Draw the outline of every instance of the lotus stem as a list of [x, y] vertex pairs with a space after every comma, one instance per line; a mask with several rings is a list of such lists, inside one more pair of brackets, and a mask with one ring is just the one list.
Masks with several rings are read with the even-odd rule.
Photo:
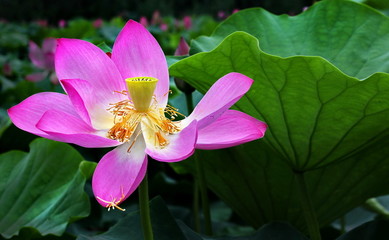
[[295, 172], [295, 174], [297, 181], [299, 195], [303, 213], [311, 240], [321, 240], [320, 229], [317, 219], [315, 211], [309, 194], [303, 172]]
[[146, 174], [138, 189], [139, 193], [139, 204], [140, 210], [141, 224], [143, 232], [144, 238], [146, 240], [153, 240], [153, 233], [150, 215], [149, 200], [147, 172]]
[[[198, 158], [195, 152], [194, 157], [197, 175], [195, 179], [195, 191], [200, 191], [201, 203], [203, 212], [204, 220], [205, 227], [204, 227], [206, 235], [211, 236], [213, 234], [211, 217], [208, 197], [207, 190], [207, 186], [204, 172], [203, 168], [202, 163]], [[193, 98], [192, 93], [185, 93], [186, 101], [187, 105], [188, 115], [193, 111]], [[199, 200], [195, 192], [194, 197], [194, 211], [196, 211], [196, 205], [199, 206], [198, 202]], [[195, 219], [195, 227], [199, 221], [200, 223], [199, 216], [196, 212], [194, 215]]]
[[200, 232], [201, 230], [201, 226], [199, 212], [199, 188], [198, 183], [195, 179], [194, 183], [193, 194], [193, 214], [194, 228], [196, 232]]

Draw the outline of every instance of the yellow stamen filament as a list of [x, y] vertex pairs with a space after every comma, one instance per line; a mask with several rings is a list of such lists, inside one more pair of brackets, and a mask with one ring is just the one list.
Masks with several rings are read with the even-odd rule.
[[160, 146], [162, 147], [167, 145], [169, 143], [167, 139], [162, 136], [161, 132], [157, 132], [155, 133], [156, 139], [156, 141], [159, 145]]
[[180, 116], [185, 118], [185, 115], [182, 114], [177, 111], [179, 110], [169, 105], [167, 105], [164, 111], [168, 116], [169, 114], [169, 118], [172, 120], [175, 120], [176, 116], [177, 118], [179, 114]]
[[172, 94], [173, 92], [173, 91], [169, 89], [170, 90], [163, 95], [165, 96], [169, 94]]
[[[184, 116], [178, 112], [178, 110], [168, 105], [165, 109], [159, 108], [156, 98], [152, 96], [152, 104], [146, 109], [148, 110], [139, 111], [132, 100], [124, 100], [114, 104], [108, 109], [114, 116], [114, 125], [108, 132], [108, 138], [122, 142], [131, 142], [128, 152], [130, 152], [136, 141], [142, 132], [141, 128], [139, 125], [141, 122], [147, 126], [154, 134], [154, 145], [157, 147], [162, 148], [166, 147], [169, 143], [167, 135], [176, 133], [181, 131], [176, 122], [172, 121], [179, 115]], [[127, 91], [115, 91], [118, 93], [123, 94], [127, 94]], [[146, 119], [146, 121], [142, 121], [142, 119]]]
[[137, 139], [141, 133], [143, 131], [139, 130], [132, 142], [130, 146], [127, 151], [129, 154], [131, 151], [131, 149], [134, 145]]
[[122, 211], [124, 211], [126, 210], [122, 208], [117, 205], [120, 204], [125, 197], [123, 192], [123, 188], [121, 186], [121, 192], [122, 190], [121, 197], [117, 202], [116, 199], [111, 196], [112, 201], [107, 201], [97, 196], [95, 197], [99, 200], [105, 203], [107, 203], [108, 204], [104, 207], [108, 208], [108, 211], [112, 210], [110, 209], [114, 210], [115, 208]]
[[132, 135], [138, 126], [144, 113], [139, 113], [134, 107], [129, 100], [125, 100], [118, 103], [112, 105], [112, 107], [108, 109], [114, 116], [114, 125], [108, 132], [108, 137], [121, 142], [125, 142], [129, 141]]

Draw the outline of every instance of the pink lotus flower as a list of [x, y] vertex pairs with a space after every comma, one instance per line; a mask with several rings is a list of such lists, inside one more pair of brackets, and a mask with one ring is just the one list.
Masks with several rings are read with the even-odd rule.
[[101, 18], [97, 18], [99, 19], [94, 20], [92, 24], [94, 28], [97, 28], [95, 29], [100, 28], [101, 28], [103, 24], [103, 20]]
[[177, 56], [182, 56], [189, 55], [190, 48], [189, 46], [183, 37], [181, 37], [180, 40], [179, 44], [175, 51], [174, 55]]
[[228, 16], [227, 15], [224, 11], [219, 10], [221, 11], [218, 11], [217, 15], [219, 19], [224, 19]]
[[161, 23], [160, 26], [159, 26], [162, 31], [166, 32], [168, 29], [168, 25], [165, 23]]
[[[262, 137], [266, 129], [266, 124], [241, 112], [228, 109], [248, 91], [254, 80], [238, 73], [229, 73], [215, 83], [194, 110], [190, 116], [181, 121], [172, 121], [177, 114], [174, 108], [167, 106], [169, 87], [169, 78], [166, 60], [163, 52], [155, 39], [141, 24], [130, 20], [119, 34], [113, 47], [111, 58], [96, 46], [86, 41], [73, 39], [59, 39], [55, 59], [57, 74], [64, 89], [67, 94], [46, 92], [35, 94], [7, 111], [15, 125], [21, 129], [42, 137], [92, 148], [117, 146], [105, 155], [98, 164], [92, 179], [93, 192], [98, 202], [104, 207], [121, 209], [118, 205], [128, 197], [138, 186], [145, 175], [148, 160], [147, 155], [159, 161], [173, 162], [185, 159], [193, 153], [195, 148], [206, 149], [215, 149], [233, 146]], [[171, 117], [166, 119], [165, 114]]]
[[39, 26], [43, 27], [47, 27], [48, 25], [48, 21], [43, 19], [37, 19], [39, 20], [35, 20], [35, 23]]
[[192, 28], [192, 20], [190, 16], [184, 16], [183, 21], [184, 27], [187, 31], [188, 30]]
[[50, 75], [50, 79], [54, 84], [58, 83], [58, 80], [54, 72], [54, 57], [57, 43], [55, 38], [46, 38], [43, 42], [41, 49], [36, 43], [29, 41], [29, 57], [32, 63], [38, 68], [45, 71], [41, 72], [37, 72], [32, 74], [27, 75], [26, 78], [29, 81], [36, 82], [41, 81]]
[[[189, 46], [183, 37], [181, 37], [180, 40], [179, 44], [174, 54], [176, 56], [182, 56], [189, 55], [190, 48]], [[195, 88], [194, 88], [190, 85], [181, 79], [175, 77], [174, 80], [175, 83], [177, 88], [181, 91], [188, 94], [188, 93], [190, 94], [195, 91]]]
[[3, 66], [3, 70], [2, 68], [4, 76], [11, 76], [13, 71], [12, 67], [10, 63], [6, 62]]
[[139, 21], [140, 24], [147, 28], [149, 25], [148, 21], [146, 17], [142, 16]]
[[62, 19], [58, 21], [58, 26], [59, 28], [63, 28], [66, 27], [67, 23], [66, 20]]
[[151, 25], [157, 25], [162, 23], [162, 19], [159, 11], [157, 10], [155, 10], [152, 15], [151, 21]]

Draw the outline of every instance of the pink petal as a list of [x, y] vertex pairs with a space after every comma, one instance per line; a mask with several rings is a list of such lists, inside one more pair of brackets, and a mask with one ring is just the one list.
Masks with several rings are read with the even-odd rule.
[[140, 136], [132, 147], [130, 151], [128, 151], [130, 144], [127, 143], [122, 145], [107, 153], [100, 161], [97, 166], [93, 175], [92, 184], [94, 194], [97, 200], [102, 206], [107, 207], [108, 202], [117, 202], [117, 205], [123, 201], [137, 188], [144, 177], [147, 166], [147, 157], [145, 153], [145, 144], [143, 139]]
[[166, 162], [175, 162], [183, 160], [187, 158], [193, 154], [196, 141], [197, 137], [197, 121], [192, 121], [189, 125], [177, 134], [168, 135], [167, 138], [169, 144], [163, 148], [155, 147], [148, 139], [155, 137], [148, 132], [144, 130], [146, 126], [142, 124], [142, 131], [145, 136], [146, 144], [146, 153], [151, 157], [156, 160]]
[[43, 42], [42, 46], [42, 50], [44, 55], [45, 68], [48, 70], [54, 70], [54, 56], [57, 44], [57, 40], [54, 38], [46, 38]]
[[263, 137], [267, 127], [265, 123], [258, 120], [242, 112], [234, 110], [228, 110], [214, 122], [207, 126], [199, 130], [197, 139], [196, 148], [201, 149], [208, 149], [206, 150], [225, 148], [234, 146], [258, 139]]
[[48, 38], [44, 39], [42, 46], [42, 49], [44, 53], [55, 53], [56, 48], [57, 44], [57, 39], [53, 38]]
[[82, 79], [88, 81], [96, 89], [108, 95], [112, 95], [116, 91], [126, 90], [125, 82], [112, 60], [100, 49], [91, 43], [82, 40], [70, 39], [57, 39], [58, 44], [55, 57], [55, 64], [57, 76], [59, 80], [66, 79]]
[[41, 81], [45, 79], [48, 73], [46, 72], [38, 72], [30, 74], [29, 73], [26, 77], [26, 80], [32, 82], [37, 82]]
[[44, 54], [43, 52], [35, 42], [31, 41], [29, 43], [29, 57], [32, 63], [37, 67], [43, 69], [45, 69], [45, 65]]
[[183, 37], [181, 37], [180, 40], [179, 44], [176, 50], [175, 51], [174, 55], [177, 56], [181, 56], [190, 54], [189, 53], [190, 48], [189, 46]]
[[116, 64], [124, 79], [132, 77], [153, 77], [159, 79], [155, 92], [156, 97], [159, 104], [164, 107], [166, 106], [167, 102], [169, 87], [169, 77], [167, 63], [163, 52], [157, 41], [155, 39], [147, 30], [144, 26], [130, 19], [121, 31], [118, 36], [113, 47], [112, 55], [112, 59]]
[[77, 112], [84, 121], [94, 126], [94, 128], [99, 130], [104, 129], [110, 129], [113, 125], [113, 115], [106, 110], [110, 108], [112, 103], [116, 103], [127, 97], [124, 95], [117, 93], [106, 94], [106, 91], [101, 89], [94, 86], [89, 82], [84, 80], [74, 79], [66, 79], [64, 80], [60, 80], [65, 90], [68, 94], [71, 101]]
[[23, 130], [37, 135], [43, 137], [51, 139], [56, 140], [56, 138], [50, 136], [46, 133], [36, 128], [36, 125], [41, 118], [44, 113], [49, 110], [56, 110], [72, 115], [77, 116], [77, 114], [74, 110], [72, 105], [67, 95], [58, 93], [42, 92], [31, 96], [23, 101], [17, 105], [9, 109], [8, 113], [13, 123], [19, 128]]
[[143, 16], [142, 15], [139, 21], [140, 24], [147, 28], [149, 24], [147, 18]]
[[221, 115], [241, 98], [249, 89], [253, 83], [252, 79], [242, 74], [238, 73], [230, 73], [217, 80], [212, 86], [195, 108], [191, 115], [182, 122], [184, 126], [190, 122], [195, 119], [198, 121], [198, 127], [199, 129], [203, 128], [218, 119]]
[[192, 27], [192, 20], [190, 16], [185, 16], [183, 19], [185, 29], [188, 30]]
[[105, 137], [106, 132], [99, 132], [95, 130], [78, 117], [60, 111], [54, 110], [49, 110], [44, 113], [42, 117], [36, 125], [37, 128], [45, 132], [49, 135], [55, 137], [56, 140], [59, 141], [76, 144], [83, 147], [93, 148], [108, 147], [116, 146], [122, 143], [118, 142]]
[[53, 71], [55, 70], [54, 66], [55, 62], [55, 57], [54, 53], [46, 53], [44, 54], [45, 64], [45, 69], [48, 70]]

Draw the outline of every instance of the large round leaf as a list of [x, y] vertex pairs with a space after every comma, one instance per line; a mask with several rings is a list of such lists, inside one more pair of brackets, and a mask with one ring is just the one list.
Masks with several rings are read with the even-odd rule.
[[0, 137], [1, 137], [3, 133], [11, 124], [11, 122], [6, 111], [4, 109], [0, 108]]
[[212, 50], [227, 36], [236, 31], [244, 31], [258, 38], [261, 48], [268, 53], [284, 57], [300, 55], [322, 56], [338, 67], [348, 75], [360, 78], [364, 78], [376, 72], [389, 72], [389, 18], [369, 7], [354, 2], [346, 1], [333, 0], [329, 1], [321, 1], [298, 16], [274, 15], [262, 9], [249, 9], [238, 12], [219, 25], [211, 37], [201, 37], [191, 42], [192, 53]]
[[300, 56], [285, 58], [270, 55], [263, 52], [259, 49], [257, 39], [243, 32], [237, 32], [229, 36], [215, 49], [208, 53], [200, 53], [182, 60], [171, 66], [170, 73], [175, 76], [187, 81], [203, 93], [219, 78], [230, 72], [239, 72], [248, 76], [255, 80], [249, 92], [236, 104], [237, 108], [267, 123], [269, 127], [264, 139], [274, 149], [291, 165], [294, 170], [305, 171], [324, 166], [335, 161], [345, 159], [351, 155], [368, 148], [389, 135], [389, 75], [384, 73], [377, 73], [363, 81], [347, 76], [321, 57], [312, 57]]
[[83, 158], [78, 152], [67, 144], [52, 141], [44, 139], [37, 139], [31, 143], [29, 153], [18, 151], [11, 151], [0, 155], [0, 231], [1, 235], [7, 238], [17, 234], [23, 228], [27, 227], [34, 228], [39, 231], [42, 235], [52, 234], [59, 235], [63, 233], [66, 227], [69, 222], [78, 218], [87, 216], [89, 213], [89, 201], [87, 196], [83, 191], [86, 178], [85, 174], [93, 169], [94, 165], [82, 162]]
[[[303, 235], [286, 223], [274, 223], [264, 226], [255, 233], [249, 236], [239, 237], [213, 237], [203, 236], [193, 231], [181, 221], [176, 222], [163, 200], [159, 197], [158, 197], [150, 201], [150, 216], [155, 240], [207, 240], [278, 240], [286, 239], [295, 240], [303, 240], [307, 239]], [[95, 236], [88, 236], [80, 235], [76, 240], [125, 240], [129, 239], [134, 240], [143, 240], [144, 238], [141, 229], [141, 221], [139, 211], [131, 212], [106, 232]]]
[[[181, 231], [168, 209], [163, 200], [159, 197], [158, 197], [150, 201], [150, 216], [155, 240], [168, 240], [173, 239], [180, 240], [184, 240], [186, 239], [184, 235]], [[144, 240], [141, 223], [141, 218], [139, 210], [129, 213], [106, 232], [95, 236], [88, 236], [80, 235], [76, 240], [124, 240], [128, 239], [135, 240]]]
[[[305, 227], [295, 174], [279, 155], [270, 148], [264, 142], [260, 140], [232, 148], [210, 151], [197, 151], [199, 160], [202, 161], [208, 186], [214, 192], [250, 225], [257, 227], [272, 221], [287, 221], [303, 231]], [[352, 209], [362, 204], [367, 199], [371, 197], [389, 194], [389, 183], [386, 179], [389, 171], [389, 147], [389, 138], [387, 138], [372, 147], [368, 150], [339, 162], [305, 173], [305, 177], [310, 195], [317, 215], [320, 226], [325, 226], [342, 216]], [[187, 160], [171, 165], [177, 170], [186, 170], [196, 175], [194, 160]]]
[[353, 240], [355, 239], [368, 240], [372, 239], [377, 240], [384, 240], [388, 239], [389, 233], [389, 225], [388, 221], [382, 220], [376, 220], [364, 224], [341, 236], [341, 237], [337, 238], [337, 240]]

